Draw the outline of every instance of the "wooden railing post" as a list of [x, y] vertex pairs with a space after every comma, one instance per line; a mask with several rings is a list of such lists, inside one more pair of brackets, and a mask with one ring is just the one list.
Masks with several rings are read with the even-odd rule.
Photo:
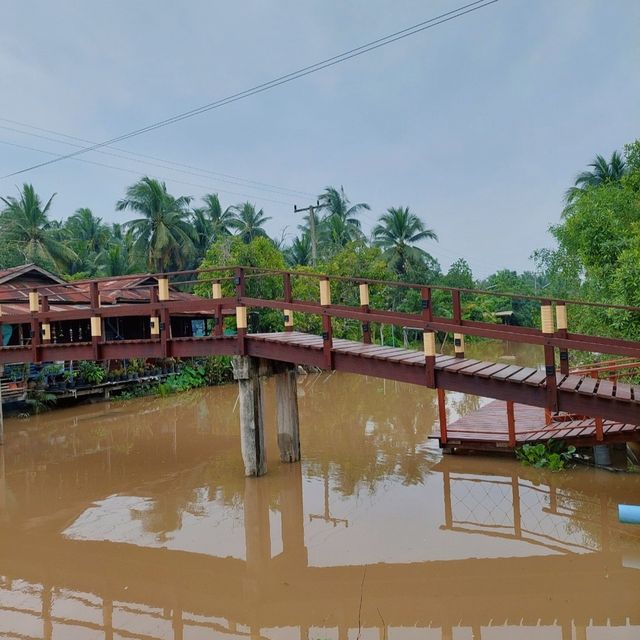
[[102, 340], [103, 331], [102, 330], [102, 319], [99, 312], [100, 302], [98, 286], [98, 282], [92, 281], [89, 286], [91, 312], [90, 325], [91, 340], [93, 351], [93, 359], [97, 361], [100, 359], [100, 343]]
[[510, 400], [506, 402], [507, 417], [508, 431], [508, 441], [510, 447], [515, 448], [516, 444], [515, 419], [514, 402]]
[[447, 445], [447, 424], [446, 401], [445, 390], [439, 387], [437, 390], [438, 405], [438, 409], [440, 432], [440, 441], [441, 445]]
[[[223, 335], [224, 331], [224, 323], [221, 304], [217, 304], [215, 308], [215, 316], [214, 335], [219, 337]], [[222, 297], [222, 289], [220, 280], [215, 280], [212, 284], [212, 298], [219, 301]]]
[[[50, 319], [46, 316], [41, 324], [41, 335], [43, 344], [50, 344], [52, 336], [51, 329]], [[44, 295], [41, 298], [41, 311], [44, 313], [48, 313], [50, 309], [49, 304], [48, 297]]]
[[460, 290], [451, 290], [452, 298], [452, 313], [455, 324], [461, 326], [462, 324], [461, 294]]
[[[323, 355], [324, 367], [331, 370], [333, 369], [332, 340], [332, 328], [331, 317], [327, 311], [323, 309], [322, 322]], [[330, 282], [328, 278], [324, 277], [320, 280], [320, 303], [322, 307], [329, 307], [331, 304], [331, 295]]]
[[237, 267], [235, 270], [234, 280], [236, 296], [239, 303], [246, 294], [245, 272], [242, 267]]
[[[287, 272], [283, 275], [283, 279], [284, 301], [287, 303], [291, 303], [293, 299], [291, 278], [291, 274]], [[283, 314], [284, 316], [284, 326], [285, 332], [292, 332], [294, 328], [294, 317], [292, 309], [285, 309]]]
[[38, 348], [41, 343], [41, 337], [40, 324], [37, 315], [40, 309], [40, 296], [36, 289], [29, 293], [29, 308], [31, 315], [30, 330], [33, 355], [33, 362], [40, 362], [40, 356]]
[[429, 325], [432, 321], [432, 317], [431, 291], [430, 287], [422, 287], [421, 292], [421, 316], [424, 323], [423, 332], [423, 339], [425, 358], [426, 380], [427, 387], [432, 388], [436, 388], [435, 366], [436, 353], [435, 338], [435, 334]]
[[456, 358], [465, 358], [465, 338], [464, 334], [454, 333], [454, 350]]
[[[363, 312], [368, 313], [370, 309], [370, 298], [369, 285], [366, 283], [361, 283], [359, 286], [360, 307]], [[368, 321], [362, 322], [363, 342], [366, 344], [371, 344], [371, 336], [370, 323]]]
[[247, 353], [246, 345], [247, 325], [247, 307], [243, 305], [238, 305], [236, 308], [236, 321], [238, 345], [239, 355], [246, 355]]
[[[556, 304], [556, 314], [557, 330], [556, 335], [560, 338], [566, 339], [568, 336], [568, 326], [567, 309], [566, 304], [564, 302]], [[564, 375], [569, 375], [569, 351], [565, 348], [561, 348], [559, 351], [560, 365], [560, 372]]]
[[[547, 408], [554, 413], [558, 411], [558, 397], [555, 360], [555, 353], [553, 345], [545, 344], [544, 349], [547, 401]], [[541, 305], [541, 331], [546, 338], [553, 337], [554, 331], [553, 310], [550, 301], [544, 300]]]
[[169, 349], [169, 341], [171, 334], [171, 321], [169, 308], [166, 305], [170, 298], [169, 281], [167, 276], [158, 277], [158, 286], [157, 290], [158, 296], [158, 300], [162, 305], [160, 311], [160, 321], [159, 325], [161, 348], [162, 356], [166, 358], [170, 356]]

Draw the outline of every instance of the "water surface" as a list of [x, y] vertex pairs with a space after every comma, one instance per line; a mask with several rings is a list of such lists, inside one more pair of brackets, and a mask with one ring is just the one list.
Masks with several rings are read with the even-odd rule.
[[[639, 476], [580, 469], [558, 475], [526, 468], [508, 459], [441, 455], [432, 436], [438, 420], [434, 394], [425, 389], [370, 378], [337, 374], [299, 377], [303, 464], [279, 464], [275, 439], [273, 386], [267, 387], [268, 476], [245, 480], [240, 453], [235, 386], [212, 388], [164, 399], [154, 398], [62, 409], [28, 420], [7, 420], [0, 472], [0, 637], [73, 639], [110, 638], [170, 639], [238, 638], [367, 640], [494, 639], [628, 639], [640, 637], [640, 528], [617, 522], [617, 503], [640, 503]], [[481, 405], [477, 397], [448, 394], [449, 417], [466, 413]], [[515, 357], [524, 364], [531, 354], [517, 352]]]

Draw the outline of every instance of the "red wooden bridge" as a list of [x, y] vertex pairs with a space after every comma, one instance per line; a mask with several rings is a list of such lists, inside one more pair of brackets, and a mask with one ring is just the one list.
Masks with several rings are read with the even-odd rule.
[[[640, 308], [404, 283], [241, 267], [229, 267], [204, 270], [132, 276], [29, 288], [23, 295], [29, 300], [29, 311], [0, 315], [0, 324], [18, 326], [29, 338], [21, 344], [0, 347], [0, 363], [181, 357], [213, 355], [237, 355], [381, 377], [437, 389], [440, 406], [440, 440], [443, 447], [512, 449], [521, 443], [560, 437], [579, 445], [640, 439], [640, 384], [624, 383], [621, 369], [640, 359], [640, 342], [569, 332], [568, 319], [570, 308], [599, 307], [613, 314], [640, 315]], [[496, 296], [510, 304], [513, 298], [530, 300], [540, 307], [540, 327], [526, 327], [465, 319], [465, 301], [470, 296]], [[540, 367], [531, 367], [465, 358], [465, 335], [540, 346]], [[503, 400], [504, 418], [467, 419], [465, 427], [448, 432], [444, 395], [447, 390]], [[372, 344], [373, 323], [415, 329], [422, 333], [421, 350]], [[603, 354], [627, 358], [621, 364], [607, 364], [618, 372], [602, 380], [595, 369], [569, 371], [569, 351]], [[370, 300], [401, 289], [412, 292], [419, 312], [411, 313], [375, 308]], [[282, 331], [249, 331], [253, 310], [272, 310], [269, 319], [281, 318]], [[142, 328], [136, 340], [110, 335], [105, 326], [115, 319], [133, 322]], [[453, 333], [455, 346], [453, 355], [437, 354], [436, 333]], [[136, 294], [122, 304], [109, 293], [134, 280]], [[361, 324], [360, 341], [336, 337], [348, 322]], [[531, 424], [531, 410], [524, 427], [517, 422], [525, 407], [540, 408], [540, 424]], [[187, 327], [196, 318], [203, 329], [197, 337]], [[194, 285], [207, 296], [186, 295]], [[77, 332], [63, 330], [65, 324], [74, 323]], [[235, 329], [233, 335], [225, 334], [225, 322]], [[294, 330], [299, 323], [309, 331]], [[73, 300], [65, 308], [63, 300]]]

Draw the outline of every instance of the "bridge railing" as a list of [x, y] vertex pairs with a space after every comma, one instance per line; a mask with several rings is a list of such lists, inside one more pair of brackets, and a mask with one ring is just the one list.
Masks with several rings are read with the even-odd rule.
[[[22, 296], [29, 301], [29, 312], [0, 315], [0, 323], [27, 326], [27, 338], [21, 347], [10, 347], [16, 356], [26, 350], [18, 360], [42, 361], [52, 355], [50, 345], [61, 345], [51, 333], [51, 323], [74, 320], [84, 322], [85, 332], [70, 340], [88, 345], [80, 357], [99, 359], [106, 353], [101, 347], [105, 342], [103, 323], [107, 318], [140, 316], [149, 318], [149, 333], [145, 341], [155, 346], [146, 350], [148, 356], [170, 354], [172, 315], [195, 313], [212, 320], [211, 337], [222, 337], [224, 316], [235, 315], [239, 353], [246, 352], [247, 309], [266, 308], [281, 310], [285, 331], [295, 328], [295, 314], [310, 314], [320, 317], [326, 364], [330, 367], [333, 335], [332, 318], [360, 322], [363, 342], [372, 342], [371, 323], [415, 328], [422, 332], [428, 382], [432, 386], [436, 353], [435, 332], [453, 333], [456, 354], [463, 357], [465, 335], [535, 345], [543, 349], [550, 398], [556, 393], [556, 349], [559, 355], [559, 372], [569, 374], [569, 350], [603, 353], [640, 359], [640, 343], [635, 341], [570, 332], [568, 308], [589, 307], [640, 315], [638, 307], [559, 299], [502, 292], [332, 275], [303, 271], [274, 270], [239, 266], [229, 266], [164, 273], [131, 275], [75, 282], [22, 290]], [[467, 318], [470, 295], [495, 299], [528, 301], [540, 309], [540, 321], [534, 326], [517, 326]], [[392, 293], [408, 290], [419, 310], [412, 312], [377, 308], [372, 302], [380, 292]], [[269, 297], [262, 296], [252, 282], [273, 282]], [[192, 290], [195, 285], [201, 297], [179, 295], [181, 290]], [[337, 290], [348, 301], [334, 299]], [[3, 355], [2, 362], [12, 361]]]

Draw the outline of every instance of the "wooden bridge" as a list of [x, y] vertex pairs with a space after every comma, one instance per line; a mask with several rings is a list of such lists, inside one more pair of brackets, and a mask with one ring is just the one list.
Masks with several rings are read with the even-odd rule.
[[[278, 373], [278, 426], [282, 460], [299, 459], [295, 364], [386, 378], [437, 389], [440, 406], [440, 441], [443, 448], [512, 449], [522, 443], [560, 437], [578, 446], [640, 439], [640, 385], [594, 377], [593, 370], [569, 371], [569, 351], [605, 354], [640, 361], [640, 342], [571, 332], [567, 321], [572, 308], [598, 307], [612, 313], [640, 315], [640, 308], [404, 283], [242, 267], [228, 267], [204, 270], [132, 276], [31, 288], [23, 293], [30, 311], [0, 315], [0, 325], [18, 326], [29, 338], [21, 344], [0, 347], [0, 364], [8, 363], [229, 355], [237, 356], [235, 371], [240, 384], [243, 449], [247, 474], [260, 475], [265, 472], [260, 377]], [[510, 304], [512, 299], [524, 299], [540, 306], [540, 327], [525, 327], [466, 319], [465, 301], [470, 296], [496, 296]], [[504, 421], [491, 429], [468, 420], [468, 428], [448, 432], [444, 392], [455, 391], [504, 401]], [[540, 367], [477, 360], [465, 357], [465, 335], [539, 346]], [[372, 344], [373, 323], [414, 329], [422, 333], [421, 350]], [[403, 289], [409, 291], [420, 311], [413, 313], [375, 308], [370, 299]], [[135, 320], [142, 329], [137, 339], [108, 338], [104, 324], [114, 319]], [[541, 408], [541, 424], [524, 429], [517, 427], [518, 406]], [[436, 333], [451, 333], [454, 337], [454, 354], [437, 354]], [[135, 293], [124, 303], [114, 302], [111, 291], [135, 280]], [[252, 330], [252, 311], [270, 310], [266, 320], [272, 331]], [[336, 337], [347, 323], [359, 323], [361, 340], [349, 340]], [[196, 319], [204, 329], [198, 337], [187, 326]], [[195, 285], [209, 297], [184, 294]], [[77, 332], [63, 330], [65, 323], [74, 323]], [[176, 319], [182, 319], [181, 332], [176, 331]], [[300, 323], [308, 332], [294, 330]]]

